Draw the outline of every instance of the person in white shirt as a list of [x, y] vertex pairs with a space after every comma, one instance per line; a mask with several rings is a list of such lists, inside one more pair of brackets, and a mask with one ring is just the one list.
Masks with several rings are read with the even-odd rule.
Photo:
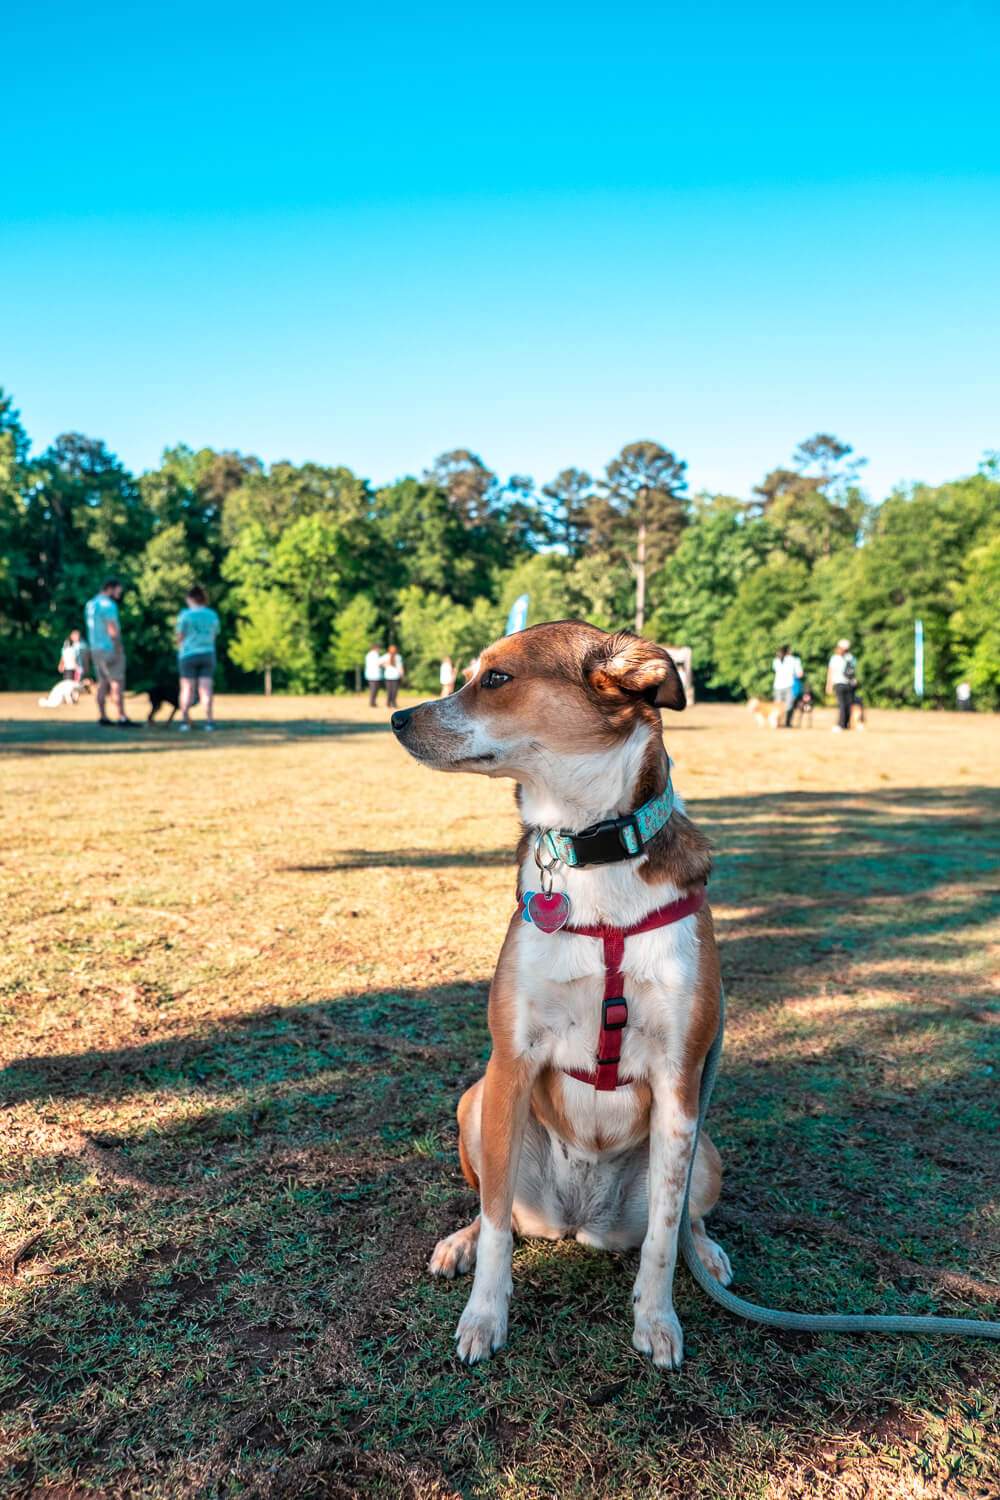
[[857, 685], [855, 659], [850, 653], [850, 641], [844, 638], [839, 641], [829, 662], [826, 686], [827, 695], [834, 691], [838, 704], [838, 723], [832, 727], [835, 733], [850, 729], [851, 710]]
[[63, 679], [79, 683], [83, 680], [86, 654], [87, 648], [78, 629], [73, 629], [64, 642], [60, 659], [59, 668]]
[[785, 705], [784, 727], [790, 727], [797, 702], [801, 694], [803, 671], [801, 660], [795, 654], [791, 653], [787, 645], [781, 645], [773, 662], [774, 680], [774, 699]]
[[382, 668], [382, 654], [380, 649], [377, 645], [373, 644], [367, 653], [365, 659], [365, 679], [369, 686], [369, 707], [376, 707], [378, 692], [383, 679]]
[[445, 656], [441, 662], [440, 673], [440, 696], [449, 696], [453, 690], [455, 681], [455, 669], [450, 656]]
[[404, 675], [404, 666], [402, 658], [394, 644], [390, 644], [388, 651], [381, 659], [381, 665], [386, 685], [387, 695], [387, 708], [394, 708], [396, 704], [399, 685]]

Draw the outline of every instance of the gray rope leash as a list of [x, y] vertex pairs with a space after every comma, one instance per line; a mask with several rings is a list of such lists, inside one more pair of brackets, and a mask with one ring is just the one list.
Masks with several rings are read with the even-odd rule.
[[1000, 1322], [961, 1318], [922, 1316], [816, 1315], [770, 1309], [747, 1301], [731, 1293], [706, 1270], [697, 1253], [691, 1228], [688, 1202], [697, 1141], [706, 1117], [722, 1050], [725, 1018], [725, 991], [720, 989], [720, 1016], [717, 1034], [705, 1061], [699, 1095], [699, 1115], [680, 1226], [679, 1243], [686, 1264], [695, 1282], [727, 1311], [742, 1318], [775, 1328], [809, 1332], [952, 1335], [1000, 1340]]

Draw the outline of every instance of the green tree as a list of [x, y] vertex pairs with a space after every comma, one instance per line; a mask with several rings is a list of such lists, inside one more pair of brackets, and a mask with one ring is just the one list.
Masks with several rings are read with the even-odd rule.
[[857, 472], [866, 460], [852, 458], [853, 448], [828, 434], [818, 434], [800, 444], [794, 455], [792, 469], [778, 468], [770, 472], [755, 490], [758, 513], [766, 517], [785, 551], [810, 563], [831, 552], [853, 547], [866, 519], [867, 506], [857, 484]]
[[438, 485], [409, 477], [378, 490], [372, 499], [378, 561], [376, 576], [381, 585], [380, 594], [374, 594], [381, 614], [388, 622], [395, 592], [409, 584], [444, 593], [460, 602], [470, 603], [482, 587], [483, 571], [491, 566], [490, 550], [479, 547], [477, 535], [468, 532]]
[[717, 689], [726, 685], [716, 670], [717, 649], [716, 634], [719, 623], [734, 600], [742, 581], [757, 569], [775, 547], [777, 540], [768, 521], [748, 516], [746, 504], [727, 496], [697, 496], [693, 517], [675, 552], [650, 582], [653, 605], [652, 628], [657, 641], [689, 646], [699, 688]]
[[300, 612], [292, 601], [278, 591], [273, 589], [252, 596], [246, 601], [247, 616], [240, 621], [229, 651], [235, 662], [249, 673], [264, 672], [266, 695], [271, 696], [273, 670], [281, 670], [299, 681], [308, 669], [310, 655], [305, 636], [305, 625]]
[[599, 483], [602, 495], [591, 504], [590, 548], [603, 554], [613, 563], [625, 561], [635, 576], [635, 631], [641, 634], [645, 625], [647, 571], [656, 572], [677, 545], [687, 519], [684, 499], [686, 464], [657, 442], [641, 441], [626, 445], [618, 456], [606, 465], [606, 478]]
[[[155, 525], [133, 478], [101, 441], [75, 434], [64, 434], [36, 461], [27, 466], [21, 480], [25, 529], [30, 545], [30, 578], [22, 579], [21, 600], [31, 634], [24, 654], [38, 673], [51, 671], [60, 643], [69, 629], [82, 625], [83, 606], [107, 575], [118, 575], [127, 586], [133, 582], [139, 557]], [[122, 609], [124, 639], [128, 651], [139, 620], [139, 605], [129, 588]]]
[[346, 580], [355, 576], [359, 564], [349, 524], [346, 528], [320, 511], [300, 514], [272, 538], [261, 521], [250, 521], [241, 528], [223, 564], [223, 576], [232, 587], [230, 606], [236, 613], [247, 614], [249, 601], [264, 593], [279, 591], [292, 603], [302, 624], [302, 652], [296, 657], [293, 686], [310, 692], [333, 684], [328, 647], [338, 612], [353, 592]]
[[579, 613], [579, 603], [572, 586], [570, 561], [561, 554], [532, 554], [518, 562], [512, 568], [497, 573], [493, 590], [497, 599], [496, 621], [498, 630], [503, 629], [512, 606], [519, 596], [529, 594], [528, 624], [573, 617]]
[[611, 631], [632, 627], [634, 611], [634, 578], [626, 562], [610, 560], [596, 552], [572, 561], [567, 578], [572, 615], [584, 619], [600, 628]]
[[378, 612], [372, 600], [366, 594], [357, 594], [337, 616], [331, 644], [331, 659], [335, 671], [342, 674], [353, 670], [355, 677], [355, 691], [361, 691], [361, 671], [366, 653], [377, 637], [378, 627]]
[[487, 526], [499, 498], [499, 488], [496, 474], [489, 470], [479, 457], [468, 450], [458, 449], [441, 454], [424, 476], [426, 482], [443, 492], [449, 507], [467, 529]]
[[911, 493], [896, 492], [880, 505], [861, 547], [856, 550], [839, 583], [844, 596], [843, 623], [834, 636], [846, 633], [855, 643], [862, 689], [872, 701], [894, 704], [913, 703], [913, 629], [916, 618], [923, 620], [925, 651], [925, 703], [950, 704], [960, 673], [950, 621], [955, 605], [956, 582], [963, 577], [968, 557], [992, 531], [1000, 511], [1000, 484], [981, 474], [935, 488], [917, 485]]
[[300, 516], [285, 529], [274, 544], [270, 560], [270, 577], [274, 585], [283, 590], [297, 605], [305, 624], [310, 660], [308, 687], [312, 690], [321, 685], [321, 664], [325, 646], [331, 636], [337, 611], [344, 601], [343, 576], [354, 568], [349, 536], [323, 513]]
[[469, 607], [443, 597], [427, 594], [412, 585], [400, 593], [398, 621], [400, 643], [410, 680], [423, 691], [436, 690], [439, 682], [437, 667], [446, 654], [452, 658], [459, 676], [464, 666], [501, 633], [503, 626], [499, 608], [486, 597], [479, 598]]
[[575, 468], [566, 468], [541, 489], [547, 504], [548, 516], [553, 539], [564, 548], [568, 556], [575, 559], [585, 555], [592, 526], [591, 511], [596, 498], [593, 481], [589, 473]]
[[222, 549], [222, 517], [226, 500], [253, 476], [258, 478], [264, 472], [258, 459], [231, 452], [216, 452], [208, 448], [195, 451], [183, 444], [163, 450], [159, 467], [143, 474], [138, 482], [142, 497], [160, 527], [181, 524], [189, 547], [210, 550], [218, 565]]
[[989, 539], [972, 551], [966, 562], [963, 579], [956, 591], [957, 608], [951, 619], [951, 626], [956, 676], [968, 678], [979, 706], [1000, 709], [1000, 529], [996, 529]]
[[744, 577], [715, 631], [716, 679], [730, 691], [751, 696], [769, 697], [773, 686], [771, 666], [776, 650], [786, 635], [785, 622], [795, 606], [808, 590], [809, 572], [805, 562], [776, 553]]
[[209, 576], [210, 556], [206, 550], [192, 554], [183, 522], [178, 521], [155, 532], [137, 559], [135, 570], [135, 598], [132, 609], [133, 627], [127, 640], [130, 681], [139, 684], [153, 671], [162, 668], [164, 660], [171, 661], [176, 651], [175, 627], [177, 614], [183, 608], [186, 591], [196, 582], [200, 583]]
[[28, 464], [29, 442], [11, 398], [0, 387], [0, 636], [3, 640], [8, 682], [17, 682], [33, 661], [37, 648], [34, 613], [36, 569], [25, 492], [29, 488]]

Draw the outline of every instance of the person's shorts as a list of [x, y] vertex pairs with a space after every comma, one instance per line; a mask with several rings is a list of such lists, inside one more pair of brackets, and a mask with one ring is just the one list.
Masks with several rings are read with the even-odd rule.
[[213, 676], [217, 662], [216, 655], [213, 651], [186, 655], [178, 659], [178, 670], [180, 678], [194, 680]]
[[123, 651], [92, 649], [90, 653], [94, 672], [97, 682], [115, 683], [124, 686], [126, 678], [126, 659]]

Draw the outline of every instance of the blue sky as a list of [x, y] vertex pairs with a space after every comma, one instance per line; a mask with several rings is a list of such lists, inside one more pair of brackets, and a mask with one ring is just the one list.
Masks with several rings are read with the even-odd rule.
[[154, 465], [163, 446], [178, 442], [347, 465], [378, 482], [421, 469], [446, 447], [469, 446], [502, 474], [530, 472], [540, 483], [570, 463], [597, 470], [628, 440], [656, 437], [688, 461], [692, 486], [742, 493], [814, 430], [832, 430], [869, 458], [865, 482], [878, 499], [897, 481], [973, 472], [984, 449], [1000, 447], [1000, 141], [995, 74], [1000, 8], [990, 3], [795, 6], [509, 5], [504, 8], [181, 3], [157, 9], [99, 3], [25, 8], [4, 20], [5, 169], [0, 207], [0, 383], [13, 394], [37, 450], [67, 428], [101, 437], [135, 470]]

